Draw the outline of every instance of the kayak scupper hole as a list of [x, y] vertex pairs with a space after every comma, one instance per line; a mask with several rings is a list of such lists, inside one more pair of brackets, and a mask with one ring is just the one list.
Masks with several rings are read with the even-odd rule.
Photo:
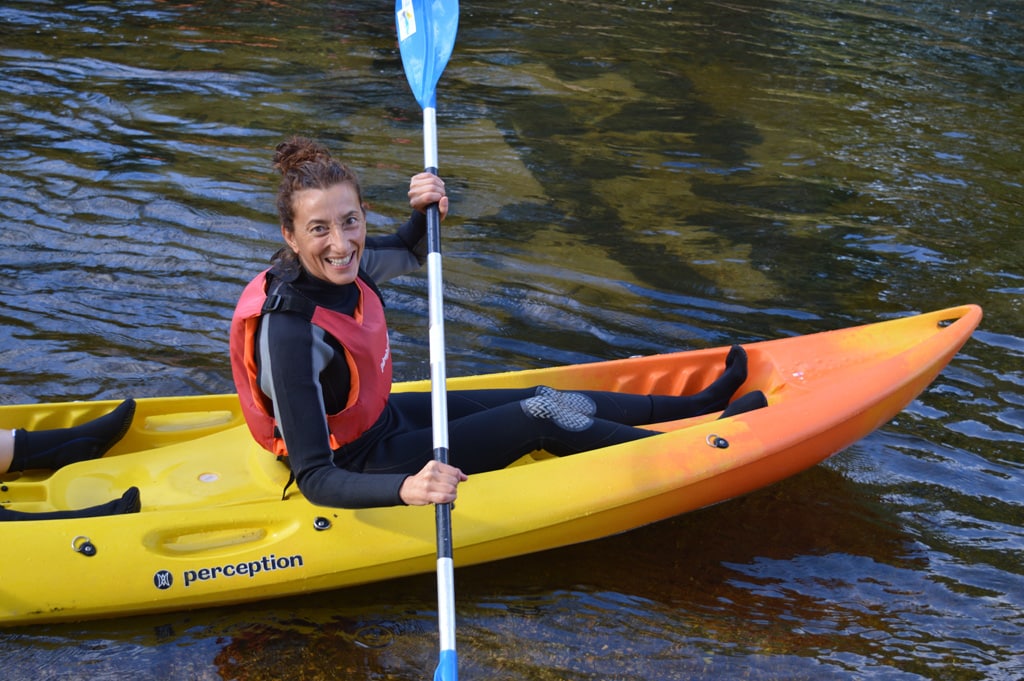
[[211, 483], [215, 482], [219, 480], [219, 474], [212, 472], [206, 472], [199, 475], [198, 478], [199, 481], [205, 483]]

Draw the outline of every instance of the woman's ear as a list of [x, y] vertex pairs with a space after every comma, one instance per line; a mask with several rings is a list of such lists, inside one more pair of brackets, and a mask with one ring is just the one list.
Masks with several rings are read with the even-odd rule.
[[298, 254], [298, 247], [295, 239], [293, 230], [288, 230], [283, 223], [281, 226], [281, 233], [283, 238], [294, 253]]

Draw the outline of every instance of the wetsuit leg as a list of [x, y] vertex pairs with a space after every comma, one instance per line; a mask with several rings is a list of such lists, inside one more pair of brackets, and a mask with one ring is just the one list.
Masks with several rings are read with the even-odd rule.
[[[451, 391], [447, 393], [449, 417], [449, 462], [469, 474], [503, 468], [529, 452], [543, 449], [560, 457], [652, 436], [657, 432], [635, 427], [723, 410], [747, 374], [747, 356], [741, 347], [735, 345], [727, 357], [725, 372], [714, 382], [698, 394], [687, 396], [640, 395], [598, 391], [558, 391], [544, 386], [522, 389], [492, 389], [472, 391]], [[401, 422], [374, 447], [373, 464], [364, 472], [417, 472], [432, 456], [431, 403], [429, 393], [396, 393], [390, 397]]]
[[[632, 427], [582, 414], [566, 407], [548, 395], [536, 395], [536, 389], [529, 389], [527, 398], [492, 407], [479, 408], [449, 422], [449, 462], [470, 474], [503, 468], [524, 455], [540, 449], [562, 456], [652, 436], [655, 432]], [[432, 448], [432, 434], [429, 426], [415, 429], [398, 428], [395, 434], [385, 437], [375, 448], [372, 467], [365, 468], [364, 472], [416, 472], [430, 459]], [[396, 408], [412, 408], [402, 416], [406, 424], [421, 423], [424, 410], [429, 415], [429, 399], [401, 400]], [[476, 397], [484, 404], [498, 395], [460, 395], [468, 400], [460, 406], [465, 407]]]
[[558, 456], [565, 456], [652, 436], [657, 433], [585, 414], [568, 407], [547, 395], [537, 395], [523, 400], [451, 422], [449, 433], [452, 460], [467, 473], [484, 471], [505, 467], [522, 456], [536, 450], [545, 450]]
[[627, 425], [638, 426], [711, 413], [725, 409], [733, 395], [746, 380], [748, 369], [747, 354], [741, 346], [733, 346], [727, 356], [723, 373], [710, 385], [696, 394], [679, 396], [663, 395], [644, 395], [599, 391], [558, 391], [545, 387], [518, 389], [501, 389], [448, 392], [449, 419], [454, 419], [480, 411], [538, 395], [547, 395], [559, 402], [561, 406], [600, 419]]

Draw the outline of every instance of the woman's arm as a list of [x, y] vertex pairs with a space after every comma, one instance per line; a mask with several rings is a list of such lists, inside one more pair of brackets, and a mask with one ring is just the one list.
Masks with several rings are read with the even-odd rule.
[[[364, 474], [345, 470], [334, 465], [320, 380], [322, 371], [333, 375], [331, 364], [336, 354], [324, 338], [322, 330], [312, 325], [299, 315], [288, 313], [271, 313], [261, 318], [260, 343], [261, 388], [273, 400], [276, 419], [289, 454], [289, 463], [299, 488], [309, 501], [318, 505], [343, 508], [361, 508], [399, 505], [403, 503], [399, 491], [407, 476], [403, 474]], [[334, 392], [347, 394], [348, 386], [331, 385]]]
[[427, 257], [426, 222], [425, 212], [428, 206], [437, 202], [442, 220], [447, 216], [448, 203], [443, 180], [433, 174], [424, 172], [416, 175], [410, 180], [409, 199], [413, 212], [410, 218], [393, 234], [385, 236], [367, 237], [360, 268], [375, 282], [380, 283], [415, 270], [422, 266]]

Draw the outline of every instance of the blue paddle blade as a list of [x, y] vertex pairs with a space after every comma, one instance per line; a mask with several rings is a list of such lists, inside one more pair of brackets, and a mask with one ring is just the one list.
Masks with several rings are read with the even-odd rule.
[[453, 50], [458, 26], [458, 0], [396, 0], [396, 24], [400, 52], [406, 76], [415, 97], [422, 108], [435, 107], [435, 88]]
[[457, 681], [458, 677], [457, 666], [457, 658], [454, 650], [441, 650], [439, 664], [435, 670], [434, 681]]

